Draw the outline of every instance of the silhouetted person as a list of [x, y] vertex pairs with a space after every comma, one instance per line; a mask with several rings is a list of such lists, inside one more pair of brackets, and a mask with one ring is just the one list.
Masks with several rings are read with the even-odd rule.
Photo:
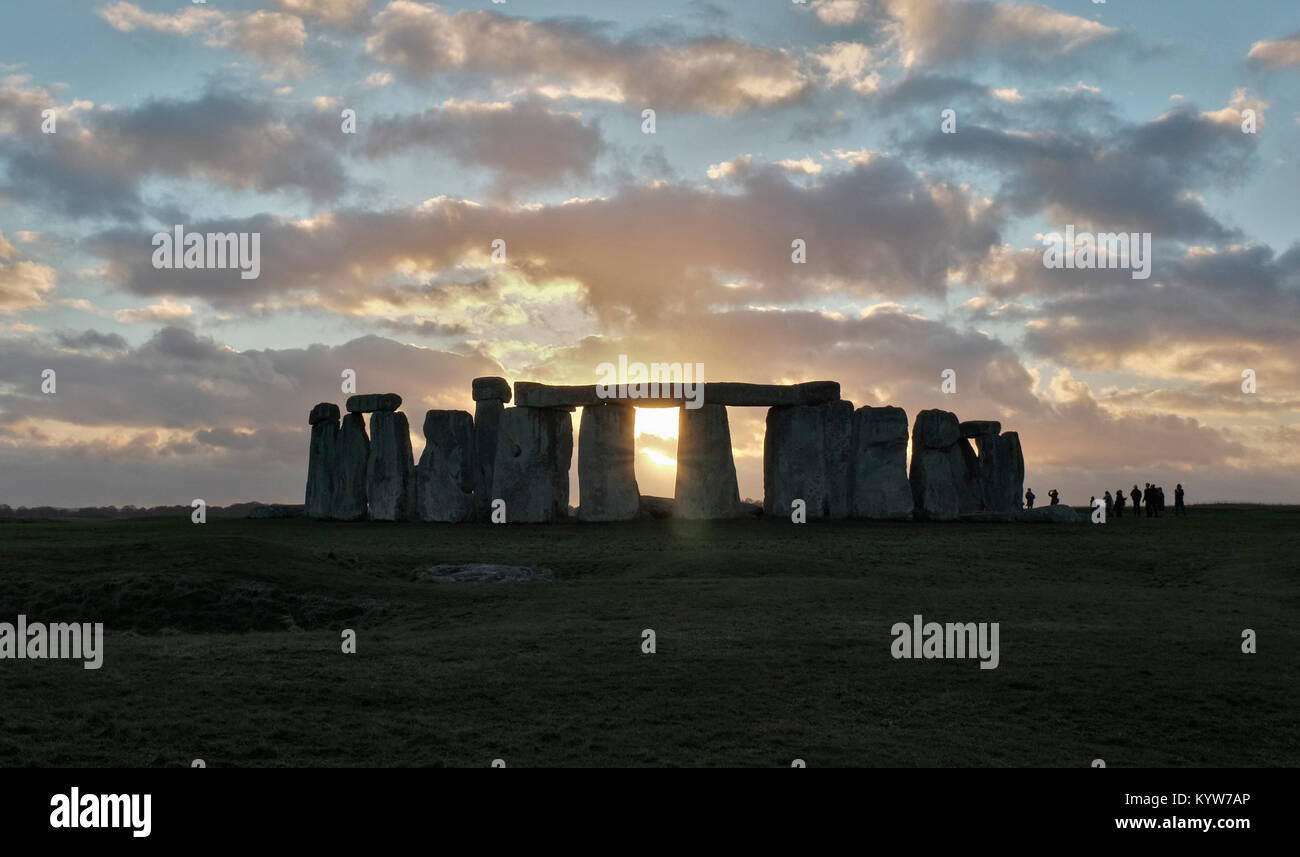
[[1059, 495], [1057, 489], [1051, 489], [1049, 492], [1050, 501], [1050, 505], [1055, 505], [1059, 504]]
[[1108, 518], [1112, 516], [1114, 512], [1114, 499], [1108, 489], [1104, 494], [1103, 498], [1107, 516]]
[[1175, 489], [1175, 516], [1186, 515], [1186, 509], [1184, 499], [1184, 490], [1180, 482]]
[[1123, 489], [1118, 489], [1115, 495], [1115, 513], [1117, 518], [1122, 518], [1126, 500], [1126, 496]]
[[1141, 510], [1141, 504], [1143, 496], [1142, 492], [1135, 483], [1130, 493], [1132, 501], [1133, 509], [1133, 516], [1139, 519]]
[[1154, 491], [1151, 483], [1145, 483], [1145, 489], [1143, 493], [1143, 498], [1145, 515], [1148, 519], [1154, 516]]
[[1027, 509], [1033, 509], [1036, 497], [1031, 488], [1026, 491], [1025, 498]]

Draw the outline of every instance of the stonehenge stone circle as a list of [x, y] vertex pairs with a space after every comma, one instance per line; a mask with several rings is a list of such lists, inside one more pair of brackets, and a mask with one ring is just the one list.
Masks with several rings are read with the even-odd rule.
[[740, 503], [726, 407], [720, 404], [706, 404], [697, 409], [680, 408], [679, 412], [678, 451], [675, 490], [676, 516], [689, 519], [729, 518], [739, 514]]
[[881, 407], [864, 406], [854, 411], [850, 449], [852, 465], [850, 471], [850, 515], [855, 518], [878, 519], [908, 519], [913, 515], [914, 501], [907, 469], [907, 449], [909, 430], [906, 412], [901, 408], [889, 406]]
[[368, 517], [367, 490], [367, 473], [370, 451], [370, 442], [366, 431], [364, 415], [357, 413], [348, 413], [343, 418], [336, 444], [336, 457], [332, 482], [332, 510], [329, 516], [335, 520], [350, 521], [364, 520]]
[[804, 501], [807, 518], [843, 519], [849, 516], [850, 443], [853, 408], [851, 401], [837, 400], [818, 405], [774, 407], [768, 410], [764, 448], [764, 514], [790, 516], [796, 498]]
[[[492, 519], [492, 501], [502, 499], [508, 522], [549, 522], [569, 517], [569, 473], [574, 451], [571, 411], [583, 407], [578, 440], [579, 518], [586, 521], [620, 521], [645, 515], [691, 519], [730, 518], [760, 510], [740, 502], [727, 407], [767, 407], [763, 470], [765, 515], [789, 517], [795, 500], [804, 500], [807, 518], [831, 518], [1010, 521], [1067, 519], [1064, 511], [1030, 516], [1020, 510], [1026, 468], [1018, 434], [995, 420], [959, 420], [953, 413], [936, 409], [919, 411], [912, 427], [909, 467], [907, 414], [898, 407], [861, 407], [841, 398], [839, 383], [827, 381], [780, 385], [708, 382], [691, 397], [662, 379], [654, 397], [603, 398], [610, 390], [596, 385], [558, 386], [519, 381], [513, 387], [502, 377], [479, 377], [471, 383], [475, 411], [429, 410], [423, 424], [425, 444], [418, 466], [414, 463], [407, 419], [397, 393], [349, 396], [341, 423], [339, 406], [325, 401], [312, 407], [305, 514], [317, 519], [461, 522]], [[678, 449], [674, 501], [640, 497], [635, 471], [635, 407], [678, 407]]]
[[468, 412], [453, 410], [428, 410], [423, 426], [425, 446], [416, 469], [416, 493], [415, 516], [420, 521], [457, 523], [472, 520], [476, 512], [474, 490], [478, 470], [473, 418]]
[[323, 519], [331, 516], [333, 504], [333, 482], [337, 455], [336, 450], [339, 428], [339, 410], [337, 405], [330, 403], [322, 403], [315, 406], [309, 416], [311, 434], [305, 502], [305, 514], [310, 517]]
[[395, 411], [400, 407], [402, 400], [400, 395], [393, 393], [383, 394], [362, 394], [349, 397], [346, 403], [346, 410], [351, 413], [358, 413]]
[[366, 492], [371, 520], [393, 521], [410, 520], [415, 514], [415, 471], [407, 417], [404, 413], [392, 411], [376, 411], [371, 415], [370, 430], [370, 453], [367, 465]]
[[578, 466], [580, 500], [578, 518], [588, 521], [606, 521], [629, 520], [636, 517], [640, 509], [640, 496], [635, 474], [635, 409], [629, 405], [612, 403], [584, 407], [579, 430]]
[[502, 411], [499, 425], [491, 498], [505, 501], [507, 521], [533, 523], [555, 521], [568, 515], [569, 484], [568, 474], [573, 450], [572, 416], [565, 410], [516, 406]]

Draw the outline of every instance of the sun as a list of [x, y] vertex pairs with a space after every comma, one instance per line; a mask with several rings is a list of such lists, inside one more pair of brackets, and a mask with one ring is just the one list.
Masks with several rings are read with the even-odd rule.
[[652, 435], [660, 438], [672, 440], [678, 438], [678, 408], [670, 407], [668, 408], [636, 408], [635, 427], [635, 435]]

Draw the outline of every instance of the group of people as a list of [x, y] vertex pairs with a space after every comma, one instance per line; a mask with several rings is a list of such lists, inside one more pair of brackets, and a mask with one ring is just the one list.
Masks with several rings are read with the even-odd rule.
[[[1135, 483], [1127, 498], [1124, 489], [1118, 489], [1113, 496], [1110, 491], [1106, 491], [1103, 497], [1107, 517], [1123, 517], [1125, 506], [1131, 498], [1133, 517], [1141, 517], [1140, 509], [1145, 508], [1145, 517], [1160, 517], [1165, 509], [1165, 495], [1163, 487], [1147, 483], [1144, 489], [1139, 489]], [[1174, 511], [1176, 516], [1186, 515], [1185, 494], [1183, 486], [1179, 482], [1174, 491], [1175, 506]], [[1025, 494], [1026, 508], [1033, 509], [1036, 496], [1030, 487]], [[1055, 488], [1049, 491], [1050, 505], [1058, 505], [1060, 501], [1059, 493]], [[1095, 507], [1097, 497], [1093, 496], [1088, 507]]]

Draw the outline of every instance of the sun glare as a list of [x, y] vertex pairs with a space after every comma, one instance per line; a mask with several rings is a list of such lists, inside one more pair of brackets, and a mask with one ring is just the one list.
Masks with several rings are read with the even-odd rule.
[[635, 435], [650, 435], [669, 440], [676, 439], [678, 435], [678, 408], [636, 408], [635, 427]]

